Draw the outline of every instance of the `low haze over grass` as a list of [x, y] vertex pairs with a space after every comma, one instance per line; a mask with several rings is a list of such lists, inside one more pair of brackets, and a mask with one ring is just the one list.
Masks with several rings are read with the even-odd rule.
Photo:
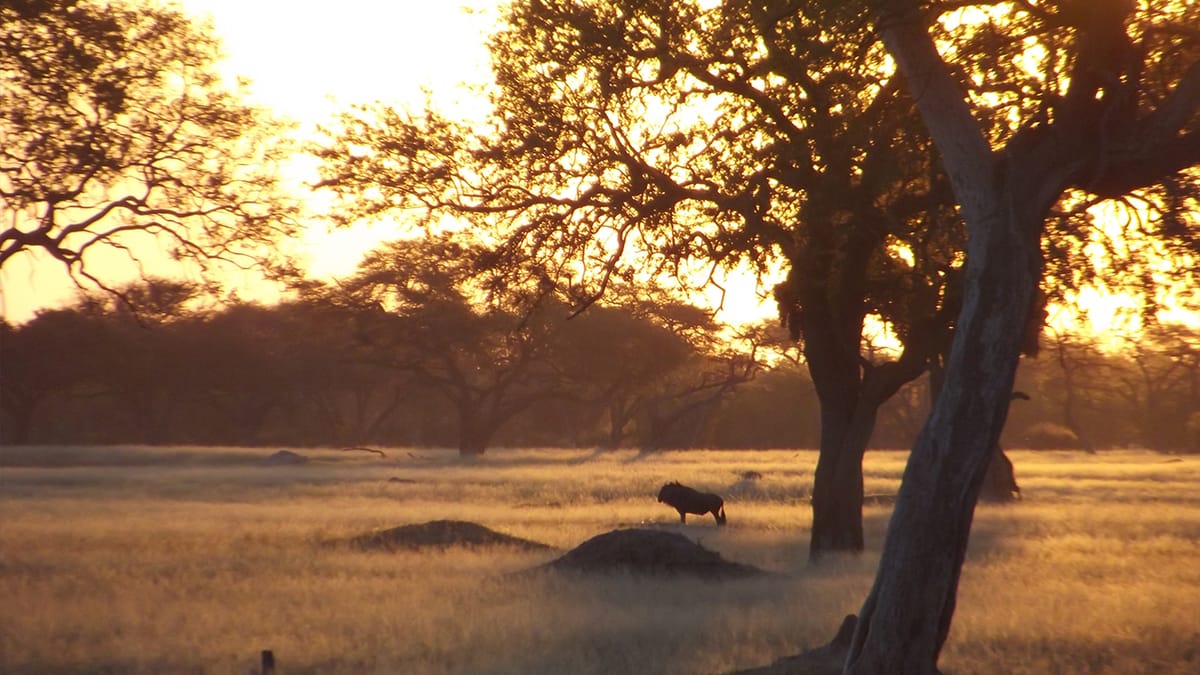
[[[866, 507], [868, 553], [814, 570], [806, 567], [813, 452], [695, 452], [652, 455], [551, 450], [498, 451], [472, 462], [445, 451], [389, 449], [386, 459], [365, 453], [297, 450], [314, 460], [299, 466], [262, 466], [268, 450], [194, 448], [39, 448], [0, 449], [0, 671], [7, 673], [246, 673], [256, 671], [260, 649], [272, 649], [284, 673], [716, 673], [765, 663], [829, 640], [843, 615], [857, 610], [871, 582], [889, 506]], [[1200, 493], [1200, 460], [1129, 451], [1099, 454], [1016, 452], [1012, 455], [1026, 499], [1016, 505], [979, 507], [955, 621], [941, 664], [947, 673], [1200, 673]], [[634, 524], [676, 529], [732, 559], [783, 573], [772, 578], [716, 583], [676, 579], [503, 575], [545, 562], [596, 534]], [[384, 553], [321, 544], [371, 531], [439, 519], [467, 520], [560, 548], [546, 554], [497, 549]], [[730, 526], [718, 531], [710, 518], [693, 517], [681, 528], [673, 510], [654, 501], [659, 486], [671, 479], [725, 495]], [[865, 466], [868, 495], [894, 494], [906, 456], [902, 453], [871, 452]]]

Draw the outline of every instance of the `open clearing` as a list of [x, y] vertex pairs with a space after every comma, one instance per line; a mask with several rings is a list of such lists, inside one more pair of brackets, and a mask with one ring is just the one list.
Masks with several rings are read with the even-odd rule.
[[[280, 673], [568, 673], [707, 674], [760, 665], [829, 641], [844, 614], [856, 612], [872, 581], [889, 506], [866, 506], [868, 553], [814, 569], [806, 567], [811, 479], [817, 455], [807, 451], [697, 451], [649, 455], [558, 450], [495, 450], [479, 460], [460, 460], [453, 451], [388, 449], [387, 456], [293, 448], [313, 461], [295, 466], [263, 466], [272, 450], [242, 448], [0, 447], [0, 671], [7, 673], [253, 673], [262, 649], [274, 650]], [[1010, 506], [979, 506], [960, 593], [958, 611], [941, 663], [946, 673], [1200, 673], [1200, 459], [1131, 451], [1097, 453], [1011, 451], [1025, 499]], [[719, 582], [610, 575], [506, 575], [546, 562], [596, 534], [636, 524], [679, 531], [730, 559], [782, 573], [771, 577]], [[466, 520], [557, 548], [550, 551], [497, 548], [379, 551], [324, 544], [398, 526], [442, 519]], [[730, 526], [717, 530], [711, 517], [691, 516], [684, 527], [673, 510], [654, 501], [659, 486], [671, 479], [724, 495]], [[867, 494], [888, 495], [896, 491], [906, 452], [868, 452], [865, 466]]]

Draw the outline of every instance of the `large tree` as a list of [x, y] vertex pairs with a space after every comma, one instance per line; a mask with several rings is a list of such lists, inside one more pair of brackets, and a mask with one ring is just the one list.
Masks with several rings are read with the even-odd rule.
[[86, 359], [100, 389], [114, 404], [114, 411], [140, 443], [169, 443], [181, 412], [187, 409], [195, 389], [190, 333], [193, 321], [202, 313], [192, 307], [202, 290], [195, 284], [162, 278], [152, 278], [115, 287], [111, 294], [94, 290], [83, 294], [82, 309], [98, 319], [93, 351]]
[[709, 310], [681, 302], [664, 290], [620, 283], [602, 303], [595, 303], [563, 324], [555, 341], [554, 362], [569, 395], [594, 410], [603, 418], [608, 432], [600, 444], [607, 448], [617, 448], [632, 440], [644, 451], [695, 446], [703, 440], [712, 414], [731, 392], [757, 375], [762, 364], [758, 358], [758, 339], [752, 331], [736, 330], [717, 321]]
[[362, 363], [359, 346], [348, 329], [351, 315], [323, 304], [293, 300], [269, 306], [233, 302], [220, 311], [196, 315], [179, 330], [186, 341], [188, 384], [197, 409], [208, 410], [222, 423], [209, 433], [213, 443], [265, 442], [272, 420], [288, 418], [286, 439], [290, 442], [356, 445], [381, 441], [380, 435], [404, 399], [404, 380], [388, 370]]
[[209, 28], [194, 23], [177, 9], [158, 4], [80, 0], [17, 0], [0, 4], [0, 203], [0, 267], [18, 256], [39, 250], [65, 266], [76, 282], [118, 291], [110, 273], [114, 254], [141, 264], [170, 258], [192, 260], [204, 269], [219, 261], [271, 273], [283, 270], [286, 263], [273, 243], [296, 231], [290, 205], [278, 188], [279, 162], [287, 148], [275, 142], [283, 129], [262, 110], [244, 103], [240, 88], [227, 86], [218, 71], [219, 47]]
[[[476, 130], [430, 112], [414, 117], [385, 106], [368, 106], [344, 118], [333, 141], [322, 149], [326, 185], [345, 196], [345, 218], [377, 217], [397, 209], [417, 208], [433, 221], [446, 213], [489, 219], [512, 256], [541, 259], [584, 305], [606, 292], [618, 280], [675, 272], [688, 283], [717, 268], [747, 263], [762, 272], [780, 263], [788, 276], [775, 290], [781, 315], [803, 346], [821, 406], [821, 441], [813, 498], [812, 554], [862, 549], [862, 461], [879, 406], [943, 352], [957, 305], [962, 231], [911, 104], [900, 95], [899, 81], [887, 81], [885, 56], [872, 37], [865, 9], [850, 3], [658, 2], [516, 2], [491, 44], [497, 86], [490, 126]], [[863, 325], [872, 313], [889, 323], [904, 343], [902, 354], [870, 360], [863, 357]]]
[[[1041, 39], [1066, 47], [1062, 51], [1028, 52], [1044, 74], [1059, 73], [1037, 117], [1018, 118], [998, 141], [974, 114], [955, 67], [972, 52], [941, 54], [931, 32], [938, 15], [914, 0], [874, 1], [876, 31], [895, 60], [940, 152], [968, 229], [966, 285], [942, 392], [913, 449], [887, 535], [875, 584], [863, 605], [846, 664], [847, 673], [933, 673], [949, 630], [974, 509], [989, 457], [1005, 420], [1026, 321], [1043, 271], [1040, 243], [1048, 215], [1073, 190], [1104, 197], [1119, 197], [1153, 185], [1186, 177], [1182, 172], [1200, 163], [1200, 43], [1195, 32], [1197, 8], [1191, 4], [1139, 9], [1129, 0], [1058, 3], [1017, 2], [1006, 6], [1007, 16], [983, 23], [983, 30], [1027, 46]], [[1193, 214], [1185, 216], [1184, 227], [1197, 229]]]
[[[414, 207], [433, 220], [447, 213], [486, 217], [516, 256], [534, 256], [575, 285], [578, 301], [590, 302], [632, 266], [652, 271], [782, 263], [788, 278], [775, 289], [782, 315], [803, 346], [821, 406], [822, 433], [813, 494], [812, 555], [862, 548], [862, 460], [881, 404], [931, 365], [944, 366], [962, 298], [964, 232], [946, 179], [904, 89], [907, 75], [895, 76], [874, 34], [863, 2], [724, 3], [531, 1], [514, 3], [492, 45], [496, 84], [491, 124], [469, 128], [435, 114], [410, 115], [385, 106], [367, 106], [344, 118], [334, 141], [322, 149], [326, 184], [346, 197], [346, 218], [373, 217]], [[968, 102], [988, 139], [1002, 135], [1016, 116], [1039, 114], [1054, 100], [1050, 89], [1066, 79], [1029, 74], [1019, 41], [996, 29], [978, 31], [958, 43], [951, 22], [936, 27], [940, 39], [976, 56], [955, 73], [970, 90]], [[1088, 200], [1071, 199], [1048, 212], [1064, 236], [1048, 242], [1057, 283], [1030, 296], [1021, 348], [1033, 352], [1047, 298], [1063, 297], [1088, 278], [1080, 262], [1093, 242]], [[863, 358], [863, 327], [871, 314], [888, 322], [904, 346], [897, 356], [875, 360]], [[1041, 31], [1050, 62], [1060, 66], [1068, 39], [1062, 31]], [[1187, 200], [1178, 184], [1153, 195], [1154, 201]], [[1170, 67], [1155, 63], [1145, 71], [1148, 79], [1170, 78]]]
[[1177, 326], [1155, 326], [1135, 338], [1126, 338], [1123, 354], [1129, 359], [1126, 368], [1113, 373], [1114, 391], [1129, 414], [1129, 420], [1140, 444], [1155, 449], [1193, 452], [1199, 449], [1194, 426], [1189, 430], [1189, 421], [1200, 416], [1200, 329]]
[[553, 282], [535, 270], [527, 270], [528, 284], [517, 283], [487, 270], [488, 248], [453, 233], [392, 241], [366, 255], [356, 274], [320, 292], [325, 299], [349, 311], [366, 361], [413, 378], [440, 394], [457, 412], [458, 446], [462, 456], [483, 455], [496, 432], [517, 415], [537, 402], [555, 395], [561, 389], [551, 362], [554, 339], [568, 312], [555, 298]]

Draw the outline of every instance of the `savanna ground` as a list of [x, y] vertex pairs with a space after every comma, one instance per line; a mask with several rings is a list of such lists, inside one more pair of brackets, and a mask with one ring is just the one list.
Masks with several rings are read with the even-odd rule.
[[[871, 583], [890, 506], [867, 506], [867, 554], [811, 569], [806, 565], [813, 452], [694, 452], [651, 455], [554, 450], [496, 450], [473, 462], [440, 450], [389, 450], [387, 456], [299, 449], [315, 461], [299, 466], [262, 466], [263, 449], [0, 447], [0, 671], [7, 673], [256, 673], [261, 649], [273, 649], [282, 673], [718, 673], [767, 663], [829, 641], [844, 614], [856, 612]], [[1096, 454], [1012, 451], [1025, 499], [1011, 506], [979, 506], [953, 626], [941, 663], [946, 673], [1200, 673], [1200, 459], [1129, 451]], [[547, 561], [561, 554], [503, 549], [368, 553], [322, 543], [400, 525], [443, 519], [467, 520], [566, 550], [599, 533], [631, 525], [677, 529], [728, 558], [783, 573], [767, 578], [720, 582], [613, 576], [506, 575]], [[724, 493], [730, 525], [718, 531], [710, 518], [690, 517], [686, 527], [654, 495], [668, 479]], [[867, 493], [885, 495], [897, 490], [905, 453], [870, 452], [865, 463]]]

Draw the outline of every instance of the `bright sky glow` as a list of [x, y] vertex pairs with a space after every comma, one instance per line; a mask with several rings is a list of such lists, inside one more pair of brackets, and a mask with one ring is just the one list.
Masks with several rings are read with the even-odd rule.
[[[180, 0], [185, 11], [200, 19], [210, 19], [228, 57], [221, 67], [227, 77], [249, 79], [251, 100], [299, 123], [301, 135], [309, 135], [353, 104], [380, 101], [400, 107], [420, 108], [429, 97], [434, 106], [452, 118], [483, 118], [488, 102], [478, 89], [492, 81], [486, 41], [499, 20], [501, 0], [461, 0], [446, 2], [419, 0], [340, 0], [335, 4], [295, 2], [291, 0]], [[0, 315], [14, 322], [26, 321], [39, 309], [69, 303], [77, 290], [58, 262], [36, 254], [15, 257], [0, 274]], [[308, 261], [308, 272], [318, 278], [349, 275], [366, 252], [403, 233], [401, 224], [374, 223], [333, 230], [317, 222], [292, 248]], [[753, 277], [725, 279], [728, 292], [720, 316], [736, 324], [774, 314], [773, 305], [758, 306]], [[315, 163], [300, 158], [289, 181], [298, 191], [315, 178]], [[273, 300], [273, 293], [264, 295], [259, 284], [247, 278], [240, 293], [244, 298]], [[134, 279], [138, 271], [115, 259], [109, 269], [126, 269], [126, 281]], [[309, 201], [314, 212], [322, 212], [327, 202], [317, 195]], [[149, 268], [152, 273], [167, 274], [166, 269]]]
[[[399, 106], [420, 107], [429, 96], [434, 105], [453, 118], [479, 118], [485, 113], [487, 101], [475, 88], [487, 84], [491, 78], [486, 40], [498, 21], [502, 0], [340, 0], [335, 3], [312, 3], [289, 0], [180, 0], [185, 11], [211, 20], [227, 54], [226, 75], [248, 77], [253, 100], [299, 122], [302, 133], [309, 133], [352, 104], [380, 101]], [[37, 309], [70, 302], [76, 290], [58, 263], [44, 256], [26, 255], [13, 258], [0, 274], [0, 316], [17, 323], [29, 319]], [[349, 275], [363, 254], [401, 231], [400, 225], [366, 224], [330, 232], [316, 224], [296, 247], [308, 260], [310, 273], [318, 277]], [[724, 280], [728, 292], [721, 318], [735, 323], [773, 315], [773, 303], [755, 304], [753, 278]], [[1079, 300], [1092, 308], [1093, 327], [1101, 331], [1113, 329], [1122, 310], [1112, 300], [1091, 291]], [[298, 189], [315, 175], [312, 161], [296, 164]]]
[[481, 102], [458, 85], [486, 83], [491, 77], [484, 43], [498, 17], [494, 0], [460, 0], [456, 2], [428, 2], [421, 0], [340, 0], [336, 3], [299, 3], [287, 0], [184, 0], [184, 8], [198, 16], [210, 16], [227, 52], [232, 70], [251, 79], [255, 98], [285, 115], [309, 124], [318, 123], [349, 104], [380, 100], [401, 105], [423, 100], [422, 87], [431, 90], [439, 107], [456, 112], [453, 108], [478, 108]]
[[[455, 117], [475, 117], [485, 111], [486, 99], [467, 88], [490, 81], [489, 59], [485, 41], [499, 17], [498, 0], [461, 0], [446, 2], [419, 0], [339, 0], [335, 3], [313, 3], [290, 0], [182, 0], [183, 11], [211, 20], [228, 56], [223, 68], [227, 75], [248, 77], [252, 100], [298, 122], [306, 134], [352, 104], [382, 101], [399, 106], [421, 107], [429, 93], [435, 106]], [[59, 264], [46, 256], [23, 255], [13, 258], [0, 273], [0, 316], [17, 323], [29, 319], [36, 310], [72, 301], [76, 289]], [[375, 226], [328, 232], [318, 224], [298, 247], [310, 260], [310, 271], [317, 276], [350, 273], [363, 253], [395, 233], [395, 228]], [[313, 166], [297, 163], [298, 181], [311, 177]]]
[[[342, 0], [335, 4], [290, 2], [286, 0], [183, 0], [186, 10], [211, 19], [228, 55], [227, 73], [250, 78], [252, 99], [301, 124], [301, 134], [309, 134], [351, 105], [379, 101], [400, 107], [420, 108], [428, 96], [436, 107], [453, 117], [479, 118], [486, 112], [487, 100], [477, 89], [491, 80], [486, 40], [498, 20], [497, 0], [460, 0], [456, 2], [428, 2], [420, 0]], [[308, 260], [310, 273], [318, 277], [350, 274], [364, 254], [383, 240], [399, 236], [399, 225], [373, 224], [331, 231], [315, 224], [297, 248]], [[315, 165], [299, 163], [296, 190], [315, 177]], [[323, 211], [323, 204], [313, 203], [314, 211]]]

